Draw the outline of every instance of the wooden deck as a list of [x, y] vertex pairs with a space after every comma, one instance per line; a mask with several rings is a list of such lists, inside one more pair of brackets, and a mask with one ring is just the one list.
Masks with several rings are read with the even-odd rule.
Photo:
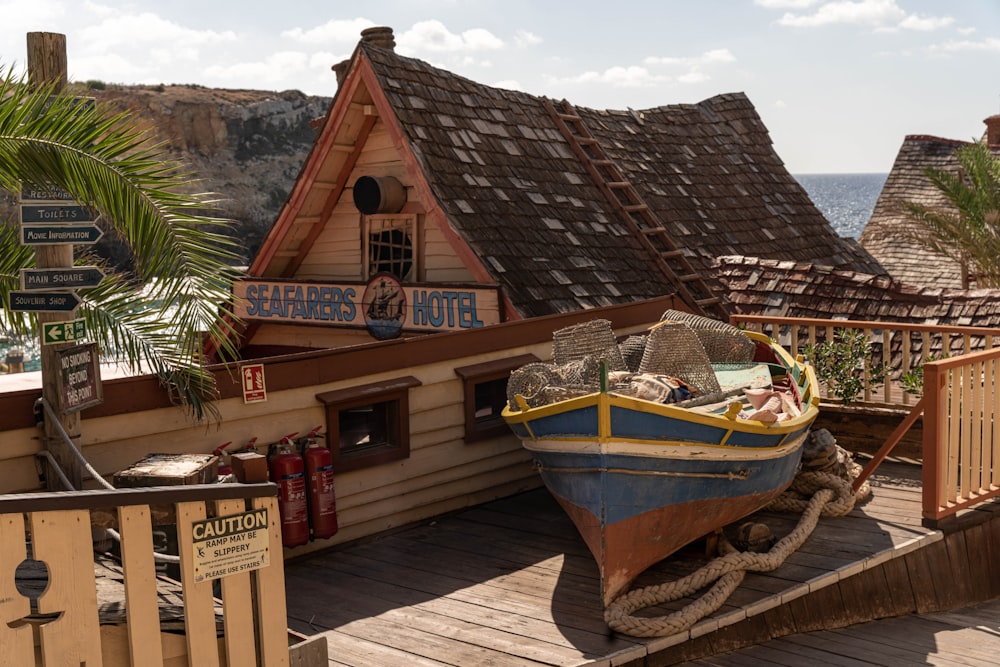
[[[663, 666], [732, 650], [778, 636], [847, 625], [868, 619], [961, 606], [961, 589], [975, 588], [970, 582], [957, 581], [958, 594], [950, 588], [927, 592], [936, 566], [917, 555], [942, 543], [944, 533], [921, 526], [919, 466], [886, 462], [873, 478], [874, 497], [845, 517], [822, 519], [810, 539], [775, 572], [749, 575], [723, 608], [682, 634], [662, 638], [638, 639], [610, 633], [603, 619], [596, 566], [571, 522], [543, 488], [472, 508], [432, 522], [286, 564], [289, 628], [309, 635], [322, 634], [328, 641], [331, 664], [373, 667], [407, 665], [498, 665], [518, 667], [596, 665]], [[688, 549], [649, 569], [636, 584], [661, 583], [689, 573], [706, 562], [699, 548]], [[762, 513], [756, 516], [779, 537], [795, 526], [796, 515]], [[649, 612], [658, 616], [685, 603], [680, 601]], [[996, 590], [997, 581], [982, 589]], [[783, 646], [796, 645], [792, 637]]]
[[827, 667], [833, 665], [840, 667], [883, 665], [938, 665], [944, 667], [995, 667], [1000, 661], [1000, 599], [959, 610], [891, 618], [854, 625], [847, 628], [794, 635], [730, 653], [682, 663], [681, 667], [759, 667], [766, 665], [777, 667], [800, 667], [805, 664]]

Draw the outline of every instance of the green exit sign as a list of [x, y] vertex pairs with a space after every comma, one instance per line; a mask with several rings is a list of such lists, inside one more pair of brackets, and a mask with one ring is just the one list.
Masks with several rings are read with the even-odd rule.
[[84, 319], [76, 319], [71, 321], [48, 323], [42, 323], [42, 344], [55, 344], [79, 341], [86, 337], [87, 333]]

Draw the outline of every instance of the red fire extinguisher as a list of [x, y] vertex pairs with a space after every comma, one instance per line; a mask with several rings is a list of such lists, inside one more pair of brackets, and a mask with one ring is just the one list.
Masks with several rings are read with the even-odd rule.
[[277, 453], [269, 460], [270, 479], [278, 485], [278, 506], [281, 525], [282, 542], [285, 547], [293, 547], [305, 544], [309, 541], [308, 509], [303, 457], [299, 454], [289, 436], [281, 439]]
[[227, 448], [232, 444], [232, 440], [221, 445], [214, 450], [212, 454], [220, 458], [217, 469], [217, 475], [220, 480], [233, 472], [230, 460], [230, 456]]
[[308, 492], [311, 539], [323, 539], [331, 537], [338, 531], [332, 459], [332, 455], [328, 447], [323, 444], [318, 437], [321, 426], [316, 426], [302, 441]]

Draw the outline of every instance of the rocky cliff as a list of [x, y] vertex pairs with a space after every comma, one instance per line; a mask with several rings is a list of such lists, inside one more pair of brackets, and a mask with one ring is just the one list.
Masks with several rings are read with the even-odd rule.
[[224, 201], [222, 215], [237, 221], [239, 236], [245, 247], [246, 261], [250, 261], [287, 198], [312, 146], [316, 133], [312, 123], [326, 115], [332, 98], [308, 96], [294, 90], [279, 92], [248, 90], [209, 89], [197, 86], [118, 86], [99, 90], [90, 90], [85, 93], [118, 110], [127, 110], [164, 142], [174, 156], [189, 165], [199, 179], [198, 190], [218, 193]]
[[[191, 191], [217, 193], [222, 201], [219, 215], [237, 222], [237, 236], [244, 248], [244, 263], [250, 262], [286, 200], [313, 144], [317, 131], [315, 122], [327, 114], [332, 98], [305, 95], [297, 91], [274, 92], [251, 90], [234, 90], [176, 86], [111, 86], [79, 91], [115, 111], [128, 111], [140, 126], [165, 144], [172, 156], [186, 164], [197, 180], [191, 184]], [[97, 245], [98, 252], [122, 268], [129, 264], [126, 251], [107, 236]], [[0, 220], [15, 214], [16, 198], [10, 193], [0, 193]]]

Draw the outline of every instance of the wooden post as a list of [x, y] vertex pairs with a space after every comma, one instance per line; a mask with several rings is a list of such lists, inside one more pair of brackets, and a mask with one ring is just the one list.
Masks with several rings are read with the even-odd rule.
[[[39, 86], [55, 82], [57, 91], [62, 91], [67, 84], [67, 73], [66, 36], [58, 33], [33, 32], [27, 34], [28, 80], [30, 86]], [[41, 323], [66, 321], [72, 319], [72, 313], [40, 312], [38, 318], [40, 327], [39, 334], [43, 388], [43, 397], [60, 417], [60, 421], [65, 432], [77, 442], [81, 432], [79, 412], [62, 414], [58, 376], [60, 372], [58, 351], [61, 346], [44, 344], [42, 340]], [[82, 466], [60, 434], [49, 415], [45, 415], [45, 446], [59, 464], [68, 479], [77, 490], [82, 488]], [[72, 244], [52, 244], [35, 246], [35, 263], [37, 268], [51, 268], [72, 267], [74, 263], [74, 249]], [[47, 468], [46, 482], [48, 490], [65, 490], [56, 474]]]

